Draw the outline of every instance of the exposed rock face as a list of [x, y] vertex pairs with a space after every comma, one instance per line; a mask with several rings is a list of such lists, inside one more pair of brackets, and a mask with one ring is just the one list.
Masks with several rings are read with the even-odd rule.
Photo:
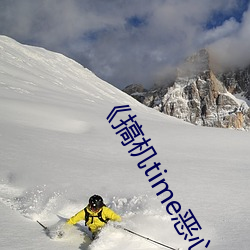
[[177, 71], [177, 77], [171, 87], [163, 86], [146, 91], [142, 87], [135, 92], [130, 94], [138, 100], [148, 106], [156, 109], [166, 114], [179, 118], [197, 125], [216, 127], [243, 129], [248, 129], [250, 126], [250, 110], [246, 102], [237, 98], [232, 94], [239, 93], [243, 93], [247, 97], [250, 95], [249, 86], [250, 67], [244, 71], [230, 72], [221, 74], [217, 77], [210, 68], [209, 54], [207, 50], [201, 50], [196, 54], [188, 58]]
[[232, 70], [225, 72], [221, 74], [218, 74], [218, 79], [224, 83], [229, 92], [234, 94], [241, 93], [249, 100], [250, 100], [250, 66], [249, 66], [244, 69], [240, 69]]
[[128, 86], [124, 89], [122, 90], [126, 93], [132, 96], [137, 100], [138, 100], [138, 101], [143, 103], [144, 99], [144, 96], [147, 91], [148, 90], [144, 89], [143, 85], [139, 84], [132, 84]]

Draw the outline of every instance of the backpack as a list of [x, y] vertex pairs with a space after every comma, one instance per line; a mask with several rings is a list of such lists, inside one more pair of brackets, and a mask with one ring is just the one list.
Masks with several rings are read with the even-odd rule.
[[96, 217], [101, 221], [105, 223], [106, 223], [110, 220], [109, 219], [105, 220], [102, 218], [102, 210], [96, 215], [98, 216], [94, 216], [90, 215], [91, 214], [87, 211], [87, 207], [84, 208], [85, 214], [85, 226], [87, 226], [87, 222], [88, 222], [90, 218], [92, 218], [91, 225], [93, 222], [93, 218]]

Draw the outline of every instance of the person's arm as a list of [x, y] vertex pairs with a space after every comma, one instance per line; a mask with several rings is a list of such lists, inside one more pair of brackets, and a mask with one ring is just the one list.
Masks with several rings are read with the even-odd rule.
[[115, 213], [114, 211], [107, 207], [104, 208], [105, 213], [105, 217], [108, 219], [113, 220], [111, 221], [116, 221], [120, 222], [122, 220], [121, 216]]
[[73, 225], [80, 221], [80, 220], [84, 220], [85, 218], [85, 213], [84, 209], [80, 211], [69, 219], [67, 222], [67, 224]]

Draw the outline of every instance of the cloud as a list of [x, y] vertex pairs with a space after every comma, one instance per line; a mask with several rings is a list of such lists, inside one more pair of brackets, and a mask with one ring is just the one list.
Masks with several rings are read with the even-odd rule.
[[[221, 39], [214, 39], [215, 41], [210, 44], [210, 49], [214, 56], [216, 60], [219, 64], [223, 64], [226, 67], [236, 67], [234, 66], [242, 67], [246, 66], [250, 64], [250, 55], [249, 57], [250, 45], [249, 41], [250, 39], [250, 9], [243, 14], [242, 22], [236, 25], [235, 29], [232, 29], [232, 32], [226, 32], [225, 36], [221, 37]], [[219, 29], [223, 30], [227, 30], [227, 24], [223, 24]]]
[[[168, 72], [183, 59], [199, 49], [212, 45], [213, 50], [225, 57], [226, 48], [234, 47], [238, 44], [242, 45], [242, 52], [249, 47], [245, 41], [249, 38], [249, 13], [245, 12], [243, 19], [239, 21], [238, 16], [234, 18], [234, 13], [243, 7], [238, 0], [212, 0], [208, 1], [186, 0], [152, 0], [133, 0], [129, 1], [119, 0], [74, 0], [70, 1], [64, 0], [51, 0], [37, 1], [29, 0], [15, 1], [1, 0], [0, 5], [0, 33], [7, 35], [21, 42], [44, 47], [64, 54], [76, 60], [105, 80], [121, 88], [131, 83], [142, 83], [147, 86], [165, 79]], [[222, 17], [223, 22], [218, 23], [218, 16]], [[208, 24], [213, 24], [213, 28], [208, 28]]]
[[240, 27], [240, 25], [233, 17], [228, 20], [225, 20], [223, 24], [222, 25], [212, 29], [204, 31], [204, 34], [201, 36], [200, 41], [201, 44], [210, 44], [214, 42], [218, 41], [233, 34], [237, 33]]

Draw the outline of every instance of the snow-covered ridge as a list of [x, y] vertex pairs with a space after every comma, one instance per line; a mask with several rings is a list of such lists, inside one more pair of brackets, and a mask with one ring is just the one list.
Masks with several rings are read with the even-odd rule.
[[[74, 61], [60, 54], [48, 51], [42, 48], [23, 45], [7, 37], [0, 36], [0, 70], [1, 76], [0, 80], [1, 94], [1, 105], [0, 110], [4, 111], [8, 107], [9, 112], [1, 117], [4, 119], [13, 120], [26, 125], [61, 131], [76, 133], [80, 133], [89, 129], [89, 124], [84, 120], [71, 118], [73, 111], [66, 106], [63, 111], [55, 106], [51, 107], [48, 103], [68, 102], [67, 99], [69, 94], [75, 98], [69, 105], [74, 105], [79, 99], [82, 105], [92, 103], [100, 104], [105, 101], [115, 103], [119, 97], [124, 99], [133, 105], [138, 105], [133, 99], [128, 97], [123, 93], [106, 82], [97, 77], [90, 71]], [[29, 101], [33, 101], [32, 107]], [[20, 113], [20, 105], [23, 109]], [[13, 98], [14, 96], [19, 98]]]
[[[47, 88], [48, 91], [55, 90], [63, 93], [67, 90], [73, 92], [77, 95], [85, 94], [85, 101], [89, 97], [91, 101], [105, 98], [113, 100], [119, 91], [111, 85], [97, 77], [90, 71], [74, 61], [66, 57], [61, 54], [48, 51], [42, 48], [24, 45], [21, 44], [7, 37], [0, 36], [1, 81], [1, 85], [18, 93], [31, 94], [37, 93], [40, 86], [44, 92]], [[94, 85], [92, 81], [94, 77], [96, 80]], [[7, 77], [12, 75], [13, 79]], [[19, 81], [10, 81], [16, 79]], [[125, 96], [121, 93], [124, 98]]]

